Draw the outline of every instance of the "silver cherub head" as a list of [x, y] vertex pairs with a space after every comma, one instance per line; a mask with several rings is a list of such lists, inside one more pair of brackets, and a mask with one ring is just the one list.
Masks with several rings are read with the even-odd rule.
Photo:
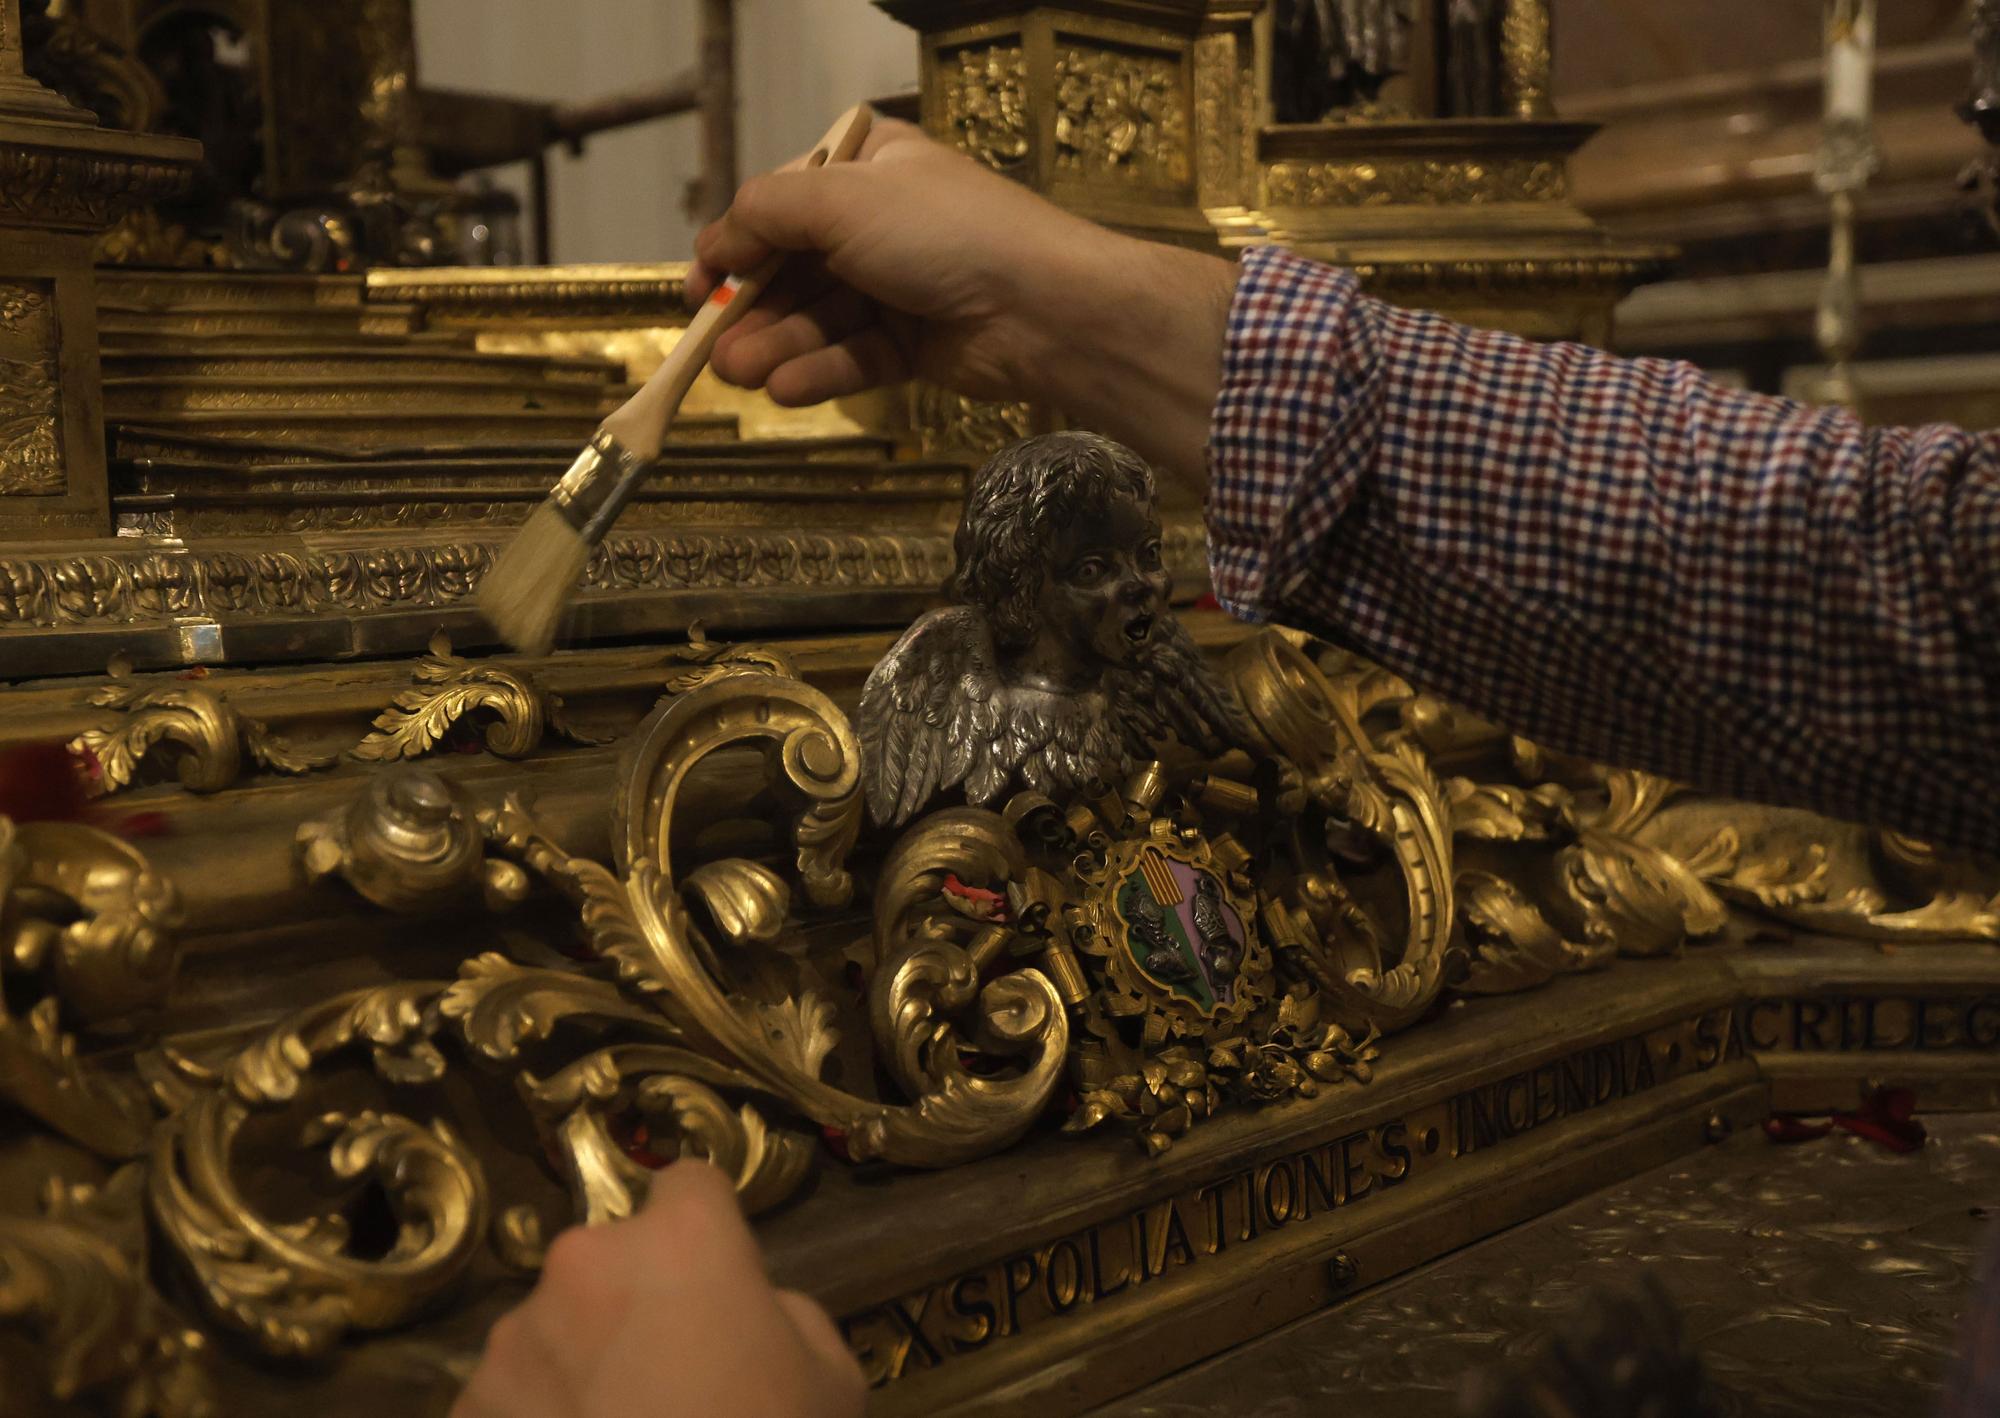
[[870, 812], [879, 823], [896, 826], [953, 789], [977, 806], [1024, 787], [1061, 799], [1091, 785], [1116, 782], [1151, 741], [1169, 734], [1203, 747], [1242, 740], [1241, 714], [1167, 607], [1172, 583], [1163, 562], [1153, 475], [1138, 454], [1099, 435], [1071, 431], [1031, 438], [997, 453], [972, 478], [955, 541], [958, 568], [947, 589], [955, 604], [920, 617], [872, 673], [864, 689], [858, 720]]

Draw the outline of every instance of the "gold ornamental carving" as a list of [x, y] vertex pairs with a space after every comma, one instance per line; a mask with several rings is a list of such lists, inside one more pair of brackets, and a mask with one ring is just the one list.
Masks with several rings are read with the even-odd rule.
[[[504, 543], [504, 534], [439, 544], [310, 551], [277, 548], [260, 553], [108, 550], [66, 556], [0, 550], [0, 637], [13, 628], [123, 625], [188, 617], [293, 616], [324, 611], [425, 610], [460, 606], [469, 598]], [[829, 589], [932, 589], [950, 573], [950, 538], [906, 533], [684, 533], [610, 537], [586, 569], [581, 595], [805, 585]]]
[[1110, 175], [1149, 185], [1182, 186], [1191, 181], [1187, 103], [1183, 88], [1183, 62], [1178, 55], [1089, 48], [1072, 44], [1059, 46], [1056, 54], [1055, 135], [1057, 171], [1089, 176]]
[[1515, 117], [1532, 120], [1552, 117], [1551, 84], [1552, 68], [1550, 0], [1504, 0], [1500, 31], [1503, 97]]
[[1196, 136], [1195, 165], [1201, 204], [1205, 207], [1245, 205], [1251, 200], [1251, 179], [1256, 160], [1257, 90], [1248, 47], [1240, 36], [1225, 31], [1201, 35], [1195, 42], [1192, 56], [1194, 129]]
[[943, 136], [979, 161], [1002, 172], [1011, 172], [1025, 164], [1031, 149], [1026, 60], [1020, 43], [965, 46], [939, 58]]
[[10, 1413], [41, 1413], [46, 1396], [61, 1404], [157, 1418], [212, 1418], [218, 1410], [206, 1359], [207, 1337], [179, 1320], [151, 1287], [142, 1165], [123, 1167], [101, 1185], [50, 1180], [38, 1214], [0, 1217], [0, 1326], [21, 1329], [32, 1340], [26, 1372], [12, 1364], [0, 1372], [0, 1404]]
[[374, 730], [348, 753], [361, 762], [388, 763], [419, 757], [437, 749], [460, 724], [479, 723], [483, 748], [501, 758], [520, 758], [536, 750], [548, 734], [593, 747], [608, 741], [580, 732], [570, 721], [561, 697], [543, 690], [528, 673], [461, 659], [451, 653], [449, 644], [440, 640], [412, 671], [413, 684], [375, 719]]
[[46, 283], [0, 282], [0, 496], [60, 495], [67, 487], [59, 429], [62, 410], [56, 363], [56, 321]]
[[190, 169], [185, 165], [103, 153], [39, 147], [13, 140], [0, 146], [0, 215], [51, 226], [94, 230], [107, 226], [126, 208], [175, 196], [187, 186]]
[[331, 767], [338, 758], [301, 752], [259, 720], [239, 715], [222, 693], [194, 681], [149, 687], [117, 682], [90, 692], [87, 702], [116, 716], [110, 726], [87, 729], [68, 745], [89, 766], [95, 792], [112, 793], [135, 783], [148, 756], [172, 757], [180, 785], [194, 793], [216, 793], [234, 785], [242, 775], [246, 758], [258, 767], [277, 773], [299, 775]]
[[129, 1076], [100, 1069], [81, 1055], [78, 1030], [112, 1023], [165, 1002], [180, 961], [172, 933], [178, 913], [178, 892], [135, 849], [108, 834], [77, 823], [16, 824], [0, 816], [0, 977], [8, 981], [7, 1000], [0, 1013], [0, 1098], [102, 1158], [121, 1161], [143, 1153], [152, 1118], [141, 1091]]
[[[662, 1161], [700, 1155], [726, 1170], [753, 1212], [780, 1205], [826, 1163], [823, 1134], [849, 1159], [954, 1166], [1011, 1146], [1068, 1094], [1067, 1132], [1126, 1131], [1156, 1157], [1211, 1115], [1340, 1088], [1374, 1087], [1379, 1063], [1449, 998], [1521, 991], [1628, 956], [1667, 956], [1718, 934], [1730, 899], [1779, 915], [1828, 901], [1825, 854], [1783, 860], [1730, 825], [1698, 837], [1700, 801], [1655, 776], [1576, 763], [1505, 735], [1342, 653], [1272, 630], [1241, 643], [1222, 666], [1249, 740], [1216, 755], [1173, 753], [1064, 802], [1021, 791], [989, 808], [937, 806], [889, 841], [864, 839], [857, 741], [845, 715], [781, 653], [696, 639], [667, 657], [675, 680], [625, 754], [609, 866], [562, 847], [519, 797], [492, 803], [424, 768], [401, 764], [367, 775], [345, 811], [300, 833], [306, 875], [399, 914], [484, 908], [502, 921], [537, 895], [569, 903], [578, 929], [572, 958], [469, 954], [449, 979], [401, 980], [332, 997], [223, 1043], [156, 1040], [131, 1072], [87, 1058], [78, 1030], [158, 1004], [174, 981], [173, 891], [132, 847], [79, 824], [0, 825], [0, 922], [10, 999], [43, 997], [0, 1032], [10, 1058], [8, 1104], [108, 1161], [131, 1162], [120, 1196], [142, 1191], [161, 1242], [211, 1320], [274, 1356], [311, 1356], [443, 1306], [487, 1246], [507, 1265], [536, 1265], [560, 1220], [506, 1189], [440, 1099], [446, 1080], [497, 1079], [542, 1143], [576, 1222], [630, 1215]], [[145, 1343], [79, 1362], [79, 1391], [153, 1384], [201, 1392], [200, 1342], [157, 1314], [144, 1274], [101, 1254], [18, 1301], [0, 1284], [0, 1319], [54, 1335], [85, 1295], [119, 1294]], [[1899, 939], [1992, 920], [1976, 869], [1905, 838], [1879, 837], [1872, 848], [1900, 897], [1929, 897]], [[717, 828], [715, 800], [696, 791], [712, 764], [763, 761], [763, 786], [743, 799], [783, 844], [761, 857], [682, 855], [693, 825]], [[846, 1012], [807, 943], [863, 892], [869, 928], [845, 957], [860, 969], [863, 1007]], [[0, 1220], [0, 1253], [45, 1255], [99, 1233], [48, 1217]], [[379, 1187], [396, 1221], [389, 1247], [355, 1248], [345, 1209]], [[831, 1071], [842, 1030], [857, 1027], [889, 1081], [878, 1090]], [[302, 1219], [261, 1189], [277, 1156], [325, 1199]], [[1887, 896], [1855, 933], [1887, 926]]]
[[919, 382], [911, 387], [912, 426], [924, 457], [959, 455], [983, 458], [1029, 435], [1034, 428], [1034, 411], [1028, 403], [978, 400]]
[[1428, 159], [1383, 157], [1378, 159], [1328, 162], [1283, 161], [1271, 164], [1265, 174], [1266, 200], [1280, 206], [1477, 205], [1512, 202], [1542, 202], [1559, 200], [1566, 194], [1567, 182], [1563, 163], [1541, 159]]

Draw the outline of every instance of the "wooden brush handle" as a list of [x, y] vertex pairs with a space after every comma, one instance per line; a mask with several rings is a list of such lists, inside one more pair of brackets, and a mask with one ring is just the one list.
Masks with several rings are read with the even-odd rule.
[[[784, 257], [776, 254], [750, 275], [730, 278], [717, 286], [658, 369], [632, 397], [604, 420], [599, 429], [615, 438], [632, 456], [649, 462], [658, 456], [670, 425], [688, 391], [707, 362], [719, 337], [757, 302], [782, 265]], [[808, 155], [788, 165], [786, 170], [801, 170], [856, 159], [868, 135], [873, 113], [864, 104], [846, 112]]]

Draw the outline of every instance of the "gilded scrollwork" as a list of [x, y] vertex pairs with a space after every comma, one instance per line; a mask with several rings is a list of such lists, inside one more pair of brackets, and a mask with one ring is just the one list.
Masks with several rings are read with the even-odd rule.
[[279, 1221], [260, 1210], [236, 1175], [238, 1139], [253, 1110], [247, 1104], [218, 1090], [203, 1094], [160, 1129], [149, 1177], [152, 1215], [198, 1286], [209, 1313], [277, 1356], [304, 1357], [325, 1353], [350, 1328], [379, 1329], [406, 1322], [459, 1277], [486, 1236], [486, 1185], [476, 1158], [444, 1123], [421, 1126], [404, 1116], [371, 1112], [322, 1114], [300, 1133], [301, 1147], [324, 1148], [331, 1177], [351, 1188], [370, 1181], [383, 1186], [398, 1217], [400, 1231], [388, 1254], [378, 1259], [351, 1253], [347, 1221], [336, 1211], [297, 1221]]
[[634, 735], [628, 791], [620, 796], [613, 837], [620, 859], [629, 865], [649, 859], [669, 884], [675, 879], [666, 847], [675, 802], [689, 774], [703, 758], [728, 746], [764, 745], [773, 769], [804, 801], [792, 831], [797, 866], [809, 898], [820, 908], [845, 905], [854, 887], [844, 864], [863, 824], [858, 744], [847, 720], [823, 693], [787, 676], [723, 676], [664, 703]]
[[1324, 809], [1337, 816], [1340, 831], [1356, 831], [1387, 849], [1402, 871], [1409, 924], [1401, 949], [1389, 949], [1374, 931], [1360, 928], [1335, 877], [1325, 872], [1307, 875], [1320, 889], [1303, 894], [1293, 910], [1279, 912], [1289, 939], [1331, 1000], [1334, 1013], [1388, 1032], [1410, 1022], [1427, 1010], [1443, 987], [1454, 912], [1451, 808], [1424, 755], [1405, 739], [1378, 746], [1360, 720], [1360, 682], [1331, 683], [1305, 652], [1275, 632], [1250, 641], [1232, 655], [1231, 671], [1239, 696], [1270, 746], [1300, 768], [1307, 793]]
[[569, 722], [561, 697], [542, 689], [528, 672], [464, 660], [450, 653], [449, 644], [434, 644], [432, 653], [420, 661], [411, 674], [414, 683], [375, 719], [375, 730], [350, 751], [351, 758], [370, 763], [392, 763], [420, 757], [437, 749], [460, 723], [484, 721], [481, 739], [486, 751], [503, 758], [521, 758], [537, 750], [550, 731], [573, 742], [594, 746], [607, 741], [581, 732]]
[[121, 1160], [143, 1152], [151, 1118], [142, 1091], [128, 1077], [102, 1069], [82, 1057], [75, 1031], [162, 1003], [179, 964], [172, 933], [178, 896], [134, 848], [93, 828], [71, 823], [14, 824], [0, 817], [0, 973], [9, 979], [9, 1001], [20, 1001], [20, 1013], [0, 1009], [0, 1097], [102, 1157]]
[[[368, 1109], [313, 1111], [312, 1073], [325, 1059], [363, 1049], [386, 1084], [405, 1088], [435, 1083], [448, 1065], [436, 1042], [443, 985], [418, 981], [352, 992], [306, 1008], [266, 1031], [212, 1077], [198, 1080], [154, 1136], [148, 1180], [150, 1212], [213, 1316], [272, 1354], [297, 1357], [323, 1354], [350, 1328], [385, 1328], [409, 1319], [458, 1279], [487, 1236], [488, 1190], [481, 1164], [448, 1125]], [[371, 1185], [382, 1188], [398, 1231], [383, 1254], [358, 1254], [344, 1210], [330, 1208], [297, 1220], [278, 1220], [248, 1182], [246, 1134], [253, 1120], [287, 1125], [300, 1115], [311, 1114], [296, 1124], [295, 1148], [323, 1153], [327, 1174], [346, 1206]]]
[[1601, 968], [1610, 964], [1617, 954], [1616, 942], [1580, 942], [1567, 939], [1517, 885], [1488, 871], [1465, 871], [1458, 876], [1457, 885], [1460, 911], [1470, 956], [1466, 972], [1453, 986], [1466, 994], [1510, 993], [1539, 986], [1562, 974]]
[[717, 1088], [759, 1092], [755, 1079], [687, 1050], [665, 1045], [632, 1045], [594, 1051], [544, 1078], [521, 1074], [521, 1092], [531, 1111], [549, 1123], [583, 1221], [590, 1225], [631, 1215], [649, 1184], [652, 1166], [634, 1158], [632, 1146], [614, 1131], [615, 1120], [633, 1119], [644, 1149], [658, 1158], [693, 1157], [711, 1162], [733, 1179], [744, 1209], [756, 1215], [795, 1194], [814, 1164], [815, 1145], [800, 1133], [774, 1128], [750, 1102], [731, 1105]]
[[1024, 165], [1030, 151], [1026, 61], [1020, 43], [965, 46], [938, 58], [944, 136], [979, 161], [1004, 173]]
[[97, 1066], [83, 1058], [75, 1031], [163, 1003], [179, 965], [172, 933], [178, 909], [177, 893], [134, 848], [96, 829], [73, 823], [16, 824], [0, 816], [0, 975], [9, 985], [0, 1012], [0, 1097], [101, 1157], [120, 1161], [143, 1152], [152, 1119], [142, 1091], [129, 1077]]
[[0, 1326], [24, 1330], [35, 1338], [27, 1371], [0, 1365], [0, 1407], [11, 1413], [40, 1413], [44, 1394], [58, 1402], [148, 1418], [210, 1418], [216, 1411], [205, 1336], [176, 1320], [151, 1287], [147, 1263], [143, 1166], [123, 1167], [100, 1186], [50, 1180], [40, 1214], [0, 1216]]
[[766, 673], [797, 679], [798, 667], [787, 653], [769, 646], [712, 641], [699, 621], [689, 626], [687, 644], [668, 650], [668, 663], [687, 667], [673, 670], [661, 686], [668, 695], [683, 694], [726, 675], [740, 673]]
[[116, 682], [89, 692], [87, 703], [116, 715], [110, 726], [87, 729], [69, 744], [91, 767], [95, 791], [112, 794], [137, 782], [143, 762], [152, 755], [170, 756], [180, 785], [195, 793], [216, 793], [235, 785], [242, 775], [246, 758], [261, 769], [294, 776], [328, 768], [338, 761], [336, 755], [314, 755], [295, 748], [260, 720], [239, 714], [223, 693], [199, 682], [181, 681], [152, 687], [133, 682]]

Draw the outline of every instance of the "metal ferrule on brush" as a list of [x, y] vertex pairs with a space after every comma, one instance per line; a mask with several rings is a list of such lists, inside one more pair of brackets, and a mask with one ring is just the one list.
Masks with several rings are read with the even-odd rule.
[[651, 462], [636, 456], [609, 432], [599, 431], [552, 489], [549, 500], [587, 545], [599, 545], [636, 491]]

